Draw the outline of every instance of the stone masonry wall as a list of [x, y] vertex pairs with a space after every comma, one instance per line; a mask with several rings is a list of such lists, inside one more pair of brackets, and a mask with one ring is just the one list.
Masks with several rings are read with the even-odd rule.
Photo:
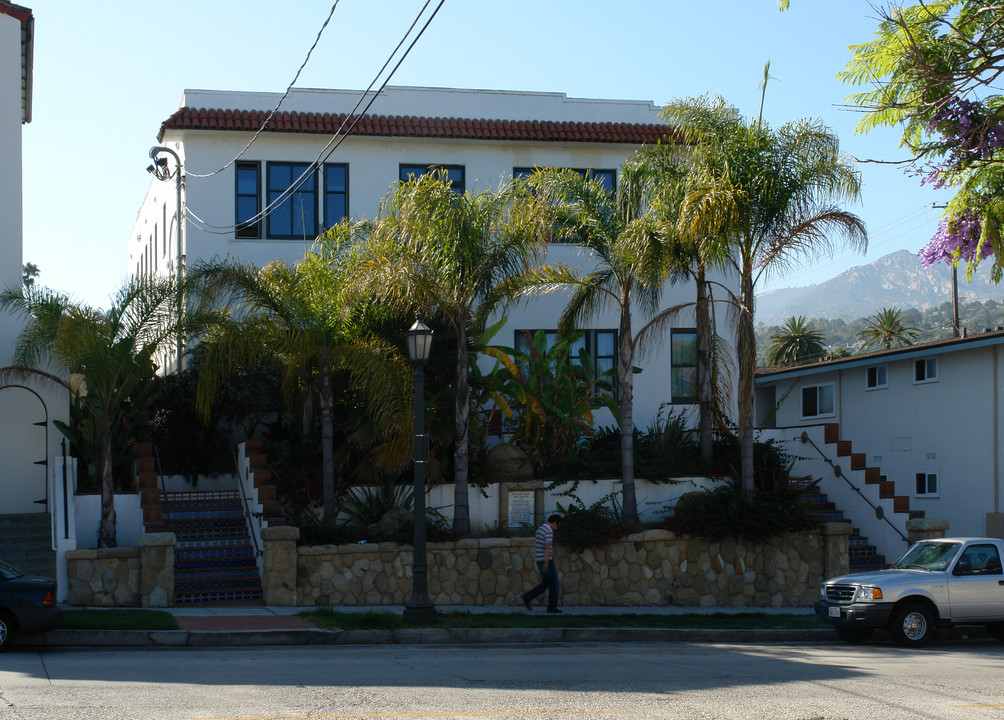
[[[819, 532], [788, 536], [761, 544], [747, 544], [732, 540], [710, 541], [698, 538], [678, 538], [669, 531], [651, 530], [632, 535], [605, 547], [572, 552], [559, 545], [556, 549], [563, 603], [567, 605], [641, 606], [645, 605], [720, 606], [808, 606], [814, 602], [822, 579], [847, 570], [846, 531], [826, 526]], [[382, 543], [297, 548], [297, 604], [306, 606], [403, 605], [411, 598], [412, 547]], [[428, 591], [433, 603], [447, 605], [516, 605], [520, 595], [539, 581], [532, 538], [492, 538], [428, 544]]]
[[103, 607], [130, 606], [139, 606], [141, 602], [140, 587], [141, 574], [140, 551], [138, 547], [71, 550], [66, 553], [68, 579], [69, 583], [67, 601], [68, 605], [83, 605]]

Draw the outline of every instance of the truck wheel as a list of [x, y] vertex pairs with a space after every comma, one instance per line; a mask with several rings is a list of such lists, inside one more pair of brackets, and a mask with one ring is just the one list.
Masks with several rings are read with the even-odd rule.
[[873, 634], [873, 628], [835, 628], [836, 635], [840, 640], [852, 643], [859, 643], [868, 639]]
[[906, 603], [895, 609], [891, 617], [888, 629], [897, 644], [909, 647], [921, 647], [927, 644], [934, 635], [935, 629], [931, 612], [923, 605], [919, 603]]
[[991, 623], [986, 626], [987, 631], [991, 636], [999, 641], [1004, 642], [1004, 622], [1000, 622], [996, 623]]

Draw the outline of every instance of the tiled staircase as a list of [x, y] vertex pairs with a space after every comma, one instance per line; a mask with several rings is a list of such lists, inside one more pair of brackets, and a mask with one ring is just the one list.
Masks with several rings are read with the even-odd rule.
[[[861, 572], [880, 569], [886, 567], [884, 555], [878, 553], [876, 547], [868, 542], [868, 538], [861, 535], [859, 529], [854, 527], [849, 537], [849, 562], [850, 572]], [[804, 496], [804, 501], [812, 506], [815, 517], [821, 522], [843, 522], [850, 523], [850, 520], [844, 517], [844, 512], [836, 508], [835, 503], [829, 500], [826, 494], [817, 490]], [[806, 479], [792, 480], [792, 484], [803, 486], [810, 482]]]
[[28, 575], [34, 575], [53, 578], [56, 573], [56, 553], [52, 550], [51, 541], [50, 516], [44, 513], [28, 514], [0, 515], [0, 559], [6, 562]]
[[240, 497], [236, 491], [191, 492], [161, 493], [164, 529], [176, 534], [175, 563], [175, 603], [251, 601], [261, 603], [262, 591], [255, 553], [245, 519]]

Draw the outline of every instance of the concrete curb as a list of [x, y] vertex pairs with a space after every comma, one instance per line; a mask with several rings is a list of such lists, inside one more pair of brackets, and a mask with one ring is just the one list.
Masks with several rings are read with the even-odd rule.
[[161, 647], [237, 647], [299, 645], [449, 644], [517, 644], [615, 642], [654, 643], [688, 642], [730, 643], [816, 642], [837, 640], [831, 629], [725, 630], [647, 628], [532, 628], [522, 629], [500, 628], [410, 628], [395, 630], [351, 630], [291, 629], [224, 631], [187, 631], [181, 630], [147, 631], [56, 630], [23, 638], [18, 644], [26, 648], [96, 647], [150, 648]]

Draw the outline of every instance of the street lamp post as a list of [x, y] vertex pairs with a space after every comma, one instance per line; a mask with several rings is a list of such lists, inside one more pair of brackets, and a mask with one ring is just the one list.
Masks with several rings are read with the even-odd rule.
[[[154, 162], [146, 170], [163, 182], [174, 177], [176, 184], [177, 203], [176, 228], [177, 261], [176, 276], [180, 287], [184, 279], [185, 252], [183, 247], [182, 224], [183, 215], [182, 206], [182, 188], [184, 184], [182, 165], [179, 155], [172, 149], [161, 146], [155, 146], [150, 149], [149, 156]], [[176, 373], [184, 370], [185, 342], [184, 337], [179, 334], [177, 344]], [[173, 173], [168, 166], [167, 158], [162, 156], [165, 152], [175, 159], [175, 169]], [[184, 309], [184, 297], [179, 292], [179, 321]]]
[[414, 533], [413, 538], [413, 572], [412, 597], [405, 607], [403, 616], [406, 622], [427, 625], [436, 621], [436, 608], [428, 596], [427, 581], [425, 495], [426, 466], [429, 459], [429, 446], [428, 437], [425, 433], [424, 382], [424, 366], [429, 357], [433, 330], [423, 323], [420, 315], [406, 333], [409, 359], [414, 368], [414, 469], [413, 514]]

